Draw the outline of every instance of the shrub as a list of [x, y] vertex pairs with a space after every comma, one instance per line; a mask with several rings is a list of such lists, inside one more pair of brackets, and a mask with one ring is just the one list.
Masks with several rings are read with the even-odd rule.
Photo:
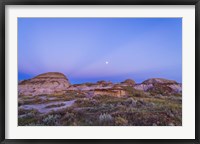
[[76, 124], [75, 120], [76, 122], [76, 113], [70, 112], [66, 112], [66, 113], [61, 120], [64, 126], [65, 125], [69, 125], [67, 126], [71, 125], [75, 125]]
[[27, 113], [27, 110], [23, 109], [24, 108], [19, 108], [18, 111], [18, 115], [22, 115]]
[[80, 99], [76, 100], [75, 104], [79, 107], [92, 107], [96, 105], [96, 101], [94, 100], [93, 100], [86, 98], [82, 98], [84, 99]]
[[133, 92], [133, 87], [131, 86], [123, 86], [123, 89], [129, 93], [127, 94], [132, 94]]
[[81, 98], [85, 97], [83, 92], [79, 91], [66, 91], [66, 93], [64, 94], [66, 94], [64, 98], [67, 99]]
[[48, 125], [49, 126], [54, 125], [52, 126], [58, 125], [58, 120], [59, 120], [61, 116], [56, 114], [57, 115], [49, 115], [42, 120], [42, 123], [43, 121], [44, 125]]
[[148, 94], [143, 91], [134, 89], [132, 86], [124, 86], [123, 89], [127, 92], [129, 96], [140, 97], [141, 97], [148, 96], [146, 95]]
[[115, 125], [120, 126], [127, 126], [128, 124], [128, 120], [125, 119], [119, 116], [120, 117], [116, 117], [115, 120]]
[[135, 90], [134, 88], [133, 95], [134, 96], [138, 97], [147, 96], [145, 92], [139, 90]]
[[135, 100], [132, 98], [128, 98], [126, 101], [122, 102], [122, 104], [127, 106], [131, 106], [135, 107], [137, 102], [137, 100]]
[[113, 117], [109, 114], [103, 113], [105, 114], [101, 114], [99, 117], [99, 121], [101, 125], [110, 125], [112, 123], [113, 119]]
[[182, 95], [182, 93], [175, 93], [174, 96], [179, 97], [183, 96]]
[[21, 108], [19, 108], [18, 111], [18, 115], [26, 115], [26, 117], [34, 117], [39, 113], [38, 110], [34, 109], [28, 110]]
[[37, 121], [37, 119], [35, 118], [18, 118], [18, 125], [21, 126], [29, 125], [31, 123], [36, 123]]

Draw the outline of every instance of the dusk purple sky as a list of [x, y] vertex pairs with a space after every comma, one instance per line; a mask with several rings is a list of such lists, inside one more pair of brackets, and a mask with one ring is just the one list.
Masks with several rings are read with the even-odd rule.
[[182, 18], [18, 18], [18, 80], [28, 79], [45, 72], [60, 72], [65, 74], [70, 81], [72, 83], [95, 82], [101, 80], [116, 82], [120, 82], [130, 78], [139, 83], [149, 78], [163, 78], [175, 80], [182, 83]]

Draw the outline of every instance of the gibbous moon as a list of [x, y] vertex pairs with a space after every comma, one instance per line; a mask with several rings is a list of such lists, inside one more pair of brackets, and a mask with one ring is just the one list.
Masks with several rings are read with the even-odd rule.
[[110, 62], [107, 61], [104, 63], [108, 64]]

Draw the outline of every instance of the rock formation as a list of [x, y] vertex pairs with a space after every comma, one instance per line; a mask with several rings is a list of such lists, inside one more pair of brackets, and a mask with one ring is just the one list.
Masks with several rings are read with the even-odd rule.
[[19, 95], [31, 95], [33, 96], [38, 95], [49, 94], [53, 94], [57, 93], [62, 92], [67, 89], [70, 85], [69, 81], [68, 80], [64, 74], [56, 72], [48, 72], [50, 73], [45, 73], [37, 76], [31, 79], [27, 80], [21, 81], [18, 86], [18, 91]]
[[177, 82], [172, 80], [169, 80], [161, 78], [153, 78], [151, 79], [145, 80], [145, 81], [141, 83], [143, 84], [177, 84]]
[[99, 81], [95, 83], [87, 83], [71, 85], [70, 84], [68, 80], [64, 74], [56, 72], [48, 72], [50, 73], [45, 73], [28, 80], [20, 81], [18, 85], [18, 90], [19, 96], [26, 96], [47, 95], [57, 95], [66, 93], [66, 91], [73, 91], [78, 92], [82, 91], [86, 93], [93, 93], [93, 95], [107, 95], [116, 96], [118, 97], [127, 95], [126, 91], [129, 91], [138, 90], [150, 93], [152, 95], [158, 95], [156, 94], [166, 95], [181, 94], [182, 90], [182, 85], [178, 83], [175, 81], [159, 78], [154, 78], [146, 80], [140, 84], [136, 84], [134, 80], [130, 79], [128, 79], [120, 83], [113, 84], [112, 82], [100, 81]]
[[125, 95], [127, 94], [125, 90], [118, 88], [119, 89], [115, 89], [109, 88], [111, 89], [96, 89], [92, 92], [94, 92], [94, 96], [99, 95], [107, 95], [117, 97], [127, 96]]
[[154, 78], [146, 80], [140, 84], [135, 85], [134, 88], [138, 90], [141, 90], [157, 94], [167, 95], [171, 95], [179, 93], [183, 92], [182, 91], [182, 85], [176, 82], [177, 81], [170, 80], [159, 78]]

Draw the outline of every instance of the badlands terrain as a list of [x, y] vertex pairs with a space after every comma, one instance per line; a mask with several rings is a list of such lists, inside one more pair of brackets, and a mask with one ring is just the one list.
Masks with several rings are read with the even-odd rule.
[[137, 84], [133, 79], [128, 79], [120, 83], [115, 83], [104, 81], [99, 81], [95, 83], [70, 84], [70, 82], [64, 74], [56, 72], [49, 72], [37, 76], [31, 79], [20, 81], [18, 85], [18, 125], [21, 126], [182, 126], [182, 84], [176, 82], [176, 81], [159, 78], [154, 78], [146, 80], [144, 82]]

